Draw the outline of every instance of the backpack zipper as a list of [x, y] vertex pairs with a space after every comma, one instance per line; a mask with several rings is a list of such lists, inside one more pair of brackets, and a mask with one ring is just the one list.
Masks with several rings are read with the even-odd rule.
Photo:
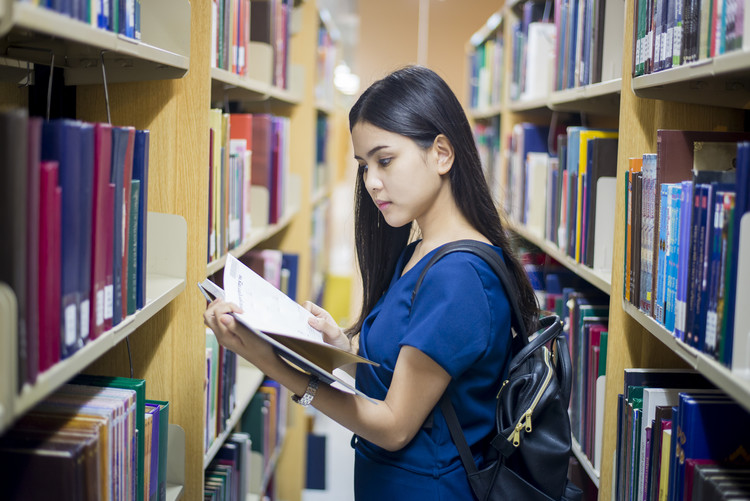
[[541, 387], [538, 391], [534, 399], [529, 407], [520, 418], [515, 427], [514, 430], [508, 438], [508, 441], [513, 443], [514, 447], [518, 447], [520, 443], [520, 439], [521, 431], [525, 428], [526, 432], [532, 432], [532, 426], [531, 417], [542, 396], [549, 385], [552, 378], [552, 368], [549, 361], [549, 352], [546, 347], [543, 350], [543, 356], [544, 362], [547, 367], [545, 379]]

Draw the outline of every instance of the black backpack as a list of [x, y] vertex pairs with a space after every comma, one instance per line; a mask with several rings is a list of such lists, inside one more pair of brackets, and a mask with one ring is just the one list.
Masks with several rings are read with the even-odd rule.
[[[559, 317], [552, 315], [539, 320], [539, 329], [530, 341], [523, 324], [517, 300], [517, 288], [500, 256], [487, 245], [471, 240], [461, 240], [442, 245], [429, 261], [419, 277], [412, 295], [412, 304], [427, 270], [436, 262], [450, 252], [469, 252], [479, 256], [490, 265], [501, 281], [511, 308], [511, 324], [516, 334], [512, 344], [513, 355], [507, 379], [498, 383], [496, 411], [496, 428], [488, 438], [483, 454], [484, 464], [481, 470], [476, 465], [447, 392], [442, 397], [439, 404], [468, 476], [473, 492], [479, 500], [581, 500], [582, 491], [568, 480], [567, 473], [571, 449], [571, 435], [568, 408], [571, 385], [571, 362], [567, 343]], [[552, 351], [546, 347], [551, 343]]]

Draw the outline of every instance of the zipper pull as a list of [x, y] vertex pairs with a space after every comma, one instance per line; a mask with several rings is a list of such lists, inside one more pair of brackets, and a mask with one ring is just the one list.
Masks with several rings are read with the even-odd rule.
[[509, 381], [509, 380], [506, 379], [503, 383], [501, 387], [496, 396], [496, 399], [498, 399], [504, 388]]
[[526, 412], [525, 416], [526, 428], [525, 428], [527, 433], [532, 431], [532, 418], [531, 420], [532, 414], [532, 409], [530, 409]]

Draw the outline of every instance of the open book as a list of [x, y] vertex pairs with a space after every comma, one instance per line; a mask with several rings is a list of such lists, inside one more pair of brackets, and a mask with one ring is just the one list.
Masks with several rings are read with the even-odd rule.
[[353, 381], [341, 370], [334, 374], [335, 369], [351, 363], [362, 363], [377, 364], [363, 357], [347, 352], [325, 342], [322, 334], [307, 323], [312, 314], [231, 255], [228, 255], [224, 270], [224, 291], [207, 278], [198, 286], [208, 301], [219, 298], [238, 305], [244, 313], [232, 313], [235, 319], [261, 338], [267, 341], [276, 349], [277, 353], [298, 368], [315, 375], [323, 382], [368, 397], [354, 387]]

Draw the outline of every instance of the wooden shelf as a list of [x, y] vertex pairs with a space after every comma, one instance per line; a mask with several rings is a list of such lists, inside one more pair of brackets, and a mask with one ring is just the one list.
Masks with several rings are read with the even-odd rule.
[[715, 385], [729, 395], [750, 412], [750, 378], [733, 372], [729, 369], [704, 353], [688, 345], [674, 337], [673, 334], [653, 319], [628, 302], [623, 300], [623, 310], [677, 355], [702, 374]]
[[[13, 422], [128, 336], [172, 301], [185, 287], [187, 231], [186, 222], [182, 217], [150, 212], [148, 223], [148, 262], [146, 304], [142, 309], [124, 319], [120, 324], [88, 343], [68, 358], [59, 362], [46, 371], [38, 375], [36, 382], [32, 385], [25, 385], [18, 394], [11, 392], [0, 403], [2, 407], [0, 414], [0, 432], [4, 431]], [[12, 369], [7, 376], [12, 383], [11, 390], [16, 387], [16, 333], [14, 328], [10, 331], [0, 332], [3, 344], [12, 343], [11, 347], [5, 345], [4, 352], [12, 355], [7, 361]], [[4, 318], [7, 312], [13, 321], [0, 326], [0, 331], [6, 326], [15, 325], [15, 307], [11, 310], [2, 312]]]
[[485, 108], [477, 108], [469, 110], [470, 116], [475, 120], [484, 120], [488, 119], [493, 118], [502, 114], [505, 109], [503, 105], [498, 103]]
[[553, 92], [549, 99], [548, 106], [554, 111], [583, 112], [600, 115], [615, 116], [619, 115], [620, 103], [620, 95], [622, 83], [621, 78], [581, 87]]
[[[226, 70], [211, 67], [212, 93], [212, 101], [219, 102], [228, 101], [240, 101], [246, 104], [251, 104], [255, 102], [271, 102], [280, 105], [290, 106], [299, 104], [302, 100], [302, 90], [294, 87], [287, 89], [275, 87], [264, 82], [241, 76]], [[291, 65], [290, 74], [296, 68]], [[290, 78], [290, 82], [295, 82], [295, 78]]]
[[260, 370], [255, 367], [238, 360], [238, 366], [236, 382], [236, 405], [225, 425], [225, 429], [213, 442], [209, 449], [204, 456], [203, 466], [204, 470], [208, 467], [218, 451], [224, 443], [229, 435], [234, 432], [234, 429], [252, 398], [262, 383], [265, 376]]
[[46, 8], [15, 1], [7, 2], [3, 9], [5, 15], [0, 22], [0, 52], [9, 58], [50, 65], [52, 53], [55, 55], [55, 66], [65, 68], [65, 83], [69, 85], [102, 84], [101, 60], [104, 59], [108, 82], [121, 82], [180, 78], [187, 72], [190, 52], [190, 30], [184, 28], [190, 26], [190, 3], [185, 0], [168, 0], [157, 2], [143, 2], [141, 7], [142, 23], [142, 39], [138, 40], [98, 28]]
[[575, 438], [572, 437], [572, 450], [574, 455], [586, 473], [598, 489], [600, 484], [599, 480], [600, 474], [598, 470], [596, 470], [589, 459], [583, 451]]
[[633, 78], [632, 83], [632, 90], [639, 97], [672, 101], [676, 101], [725, 107], [750, 109], [750, 50], [737, 50], [717, 57], [698, 61], [666, 70]]
[[522, 225], [514, 222], [510, 222], [510, 229], [526, 240], [537, 246], [544, 252], [603, 292], [609, 295], [611, 292], [611, 272], [596, 270], [577, 262], [565, 253], [555, 244], [537, 235], [530, 231]]
[[546, 113], [550, 111], [547, 105], [547, 97], [540, 98], [529, 100], [524, 100], [510, 101], [506, 108], [510, 111], [515, 112], [525, 112]]
[[[259, 244], [280, 232], [290, 224], [297, 212], [298, 211], [289, 211], [278, 223], [258, 228], [253, 228], [249, 239], [243, 242], [235, 248], [229, 251], [230, 254], [238, 259]], [[217, 260], [207, 264], [207, 275], [211, 275], [217, 272], [223, 268], [226, 262], [226, 254]]]

